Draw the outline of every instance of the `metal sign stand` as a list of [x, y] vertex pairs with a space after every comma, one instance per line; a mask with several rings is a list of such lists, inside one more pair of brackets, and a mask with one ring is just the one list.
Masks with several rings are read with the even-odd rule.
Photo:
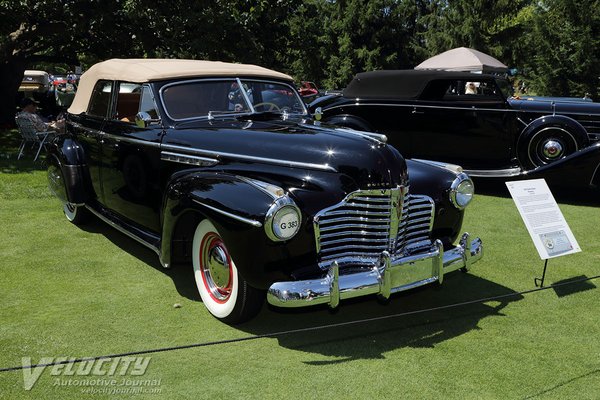
[[[536, 287], [542, 287], [544, 286], [544, 282], [546, 271], [547, 266], [548, 262], [548, 259], [546, 259], [545, 262], [543, 272], [541, 279], [539, 278], [534, 278], [534, 282]], [[539, 280], [540, 284], [538, 286], [538, 282]]]

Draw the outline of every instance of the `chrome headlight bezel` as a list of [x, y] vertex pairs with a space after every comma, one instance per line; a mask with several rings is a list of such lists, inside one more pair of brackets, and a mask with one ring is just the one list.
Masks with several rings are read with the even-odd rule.
[[466, 208], [471, 202], [474, 196], [475, 191], [475, 187], [473, 182], [468, 175], [464, 173], [459, 173], [451, 185], [449, 195], [450, 201], [456, 208], [462, 210]]
[[[281, 242], [290, 240], [299, 232], [301, 225], [302, 215], [300, 210], [292, 199], [286, 195], [275, 200], [266, 213], [264, 225], [265, 232], [268, 238], [276, 242]], [[283, 217], [296, 214], [295, 216], [291, 221], [287, 221], [285, 229], [293, 229], [292, 233], [288, 236], [281, 235], [281, 227], [282, 219]]]

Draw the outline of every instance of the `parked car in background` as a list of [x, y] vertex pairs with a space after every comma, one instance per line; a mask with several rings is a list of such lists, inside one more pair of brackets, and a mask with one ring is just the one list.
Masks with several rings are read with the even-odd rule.
[[19, 89], [20, 92], [33, 93], [47, 93], [51, 88], [51, 82], [50, 77], [48, 73], [44, 71], [34, 70], [26, 70]]
[[315, 83], [307, 81], [302, 81], [298, 91], [305, 101], [309, 102], [313, 100], [319, 95], [319, 91]]
[[82, 77], [73, 103], [68, 110], [67, 133], [54, 139], [47, 158], [49, 185], [61, 202], [67, 219], [78, 225], [91, 213], [156, 252], [164, 268], [179, 264], [192, 267], [199, 293], [210, 314], [229, 323], [241, 322], [257, 314], [266, 296], [269, 303], [282, 307], [300, 307], [324, 303], [335, 308], [342, 299], [374, 294], [388, 299], [392, 293], [435, 282], [442, 282], [447, 272], [468, 268], [482, 256], [482, 241], [460, 233], [464, 210], [473, 196], [473, 183], [459, 167], [404, 159], [382, 136], [321, 125], [311, 119], [289, 76], [253, 65], [188, 60], [114, 59], [94, 65]]
[[587, 101], [565, 102], [540, 99], [512, 99], [512, 88], [507, 80], [498, 76], [457, 72], [400, 70], [396, 71], [378, 71], [359, 73], [340, 94], [317, 98], [310, 106], [311, 112], [319, 114], [324, 122], [387, 135], [390, 144], [396, 147], [406, 157], [423, 158], [461, 164], [472, 177], [503, 178], [544, 177], [553, 186], [598, 187], [600, 183], [600, 104]]

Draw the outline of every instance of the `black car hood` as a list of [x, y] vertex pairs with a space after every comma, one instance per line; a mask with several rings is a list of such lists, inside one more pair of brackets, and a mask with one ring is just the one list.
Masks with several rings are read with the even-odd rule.
[[197, 154], [214, 155], [220, 160], [231, 162], [250, 162], [342, 173], [352, 178], [360, 188], [384, 188], [406, 184], [407, 177], [405, 160], [394, 148], [366, 135], [351, 133], [344, 129], [330, 129], [316, 125], [312, 121], [273, 119], [266, 121], [227, 119], [218, 120], [188, 122], [176, 126], [163, 138], [163, 145], [189, 149]]

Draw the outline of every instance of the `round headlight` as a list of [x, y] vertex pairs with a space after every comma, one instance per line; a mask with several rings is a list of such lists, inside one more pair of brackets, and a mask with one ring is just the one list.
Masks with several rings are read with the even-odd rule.
[[459, 209], [464, 209], [471, 201], [474, 195], [474, 185], [471, 179], [465, 174], [460, 174], [454, 181], [451, 186], [450, 197], [451, 202]]
[[300, 229], [301, 221], [301, 214], [298, 208], [290, 198], [286, 197], [281, 198], [276, 200], [267, 213], [265, 221], [265, 230], [268, 237], [274, 241], [283, 241], [288, 240], [295, 236]]

